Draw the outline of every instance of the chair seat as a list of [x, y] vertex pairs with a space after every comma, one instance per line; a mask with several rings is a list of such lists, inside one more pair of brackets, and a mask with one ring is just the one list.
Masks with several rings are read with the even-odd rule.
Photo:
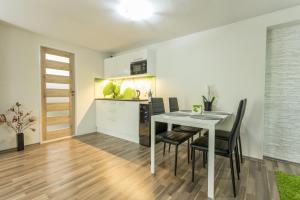
[[[228, 141], [230, 137], [230, 133], [229, 131], [219, 130], [215, 130], [215, 138], [218, 139], [224, 140]], [[204, 135], [204, 136], [208, 136], [208, 135], [207, 131]]]
[[[226, 156], [226, 158], [229, 153], [229, 149], [228, 142], [223, 140], [217, 139], [215, 139], [215, 153], [219, 155]], [[208, 151], [208, 137], [204, 137], [206, 136], [198, 138], [193, 142], [191, 143], [191, 147], [204, 151]]]
[[187, 126], [183, 126], [179, 125], [180, 126], [175, 126], [173, 129], [173, 131], [178, 132], [186, 132], [194, 134], [198, 133], [203, 129], [199, 128], [196, 128]]
[[166, 132], [161, 133], [157, 135], [156, 134], [156, 138], [160, 140], [161, 141], [169, 143], [176, 145], [178, 145], [188, 140], [191, 136], [191, 134], [190, 133], [182, 132], [168, 131]]

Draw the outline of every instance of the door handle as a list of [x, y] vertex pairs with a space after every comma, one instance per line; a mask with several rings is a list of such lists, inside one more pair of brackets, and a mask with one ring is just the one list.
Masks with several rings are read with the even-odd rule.
[[75, 96], [75, 91], [71, 91], [71, 95], [74, 96]]

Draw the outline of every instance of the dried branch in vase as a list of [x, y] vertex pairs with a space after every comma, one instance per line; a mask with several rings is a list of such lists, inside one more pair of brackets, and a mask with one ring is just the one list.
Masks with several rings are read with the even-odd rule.
[[4, 114], [0, 114], [0, 125], [6, 122], [6, 118]]
[[10, 108], [6, 113], [4, 116], [5, 118], [6, 124], [13, 129], [16, 133], [16, 134], [23, 133], [25, 130], [30, 129], [31, 131], [35, 131], [34, 125], [36, 121], [36, 117], [32, 116], [32, 112], [25, 112], [22, 107], [22, 105], [18, 102]]

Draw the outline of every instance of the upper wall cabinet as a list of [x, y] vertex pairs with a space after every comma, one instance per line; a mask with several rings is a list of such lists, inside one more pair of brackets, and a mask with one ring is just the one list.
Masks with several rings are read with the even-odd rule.
[[146, 70], [140, 75], [144, 75], [153, 76], [155, 75], [155, 58], [154, 51], [150, 50], [138, 50], [140, 51], [136, 51], [129, 53], [123, 54], [108, 58], [104, 60], [104, 77], [107, 78], [127, 77], [132, 75], [132, 66], [130, 66], [134, 63], [138, 63], [138, 64], [135, 65], [135, 70], [139, 70], [139, 63], [140, 63], [142, 63], [144, 68], [146, 62]]

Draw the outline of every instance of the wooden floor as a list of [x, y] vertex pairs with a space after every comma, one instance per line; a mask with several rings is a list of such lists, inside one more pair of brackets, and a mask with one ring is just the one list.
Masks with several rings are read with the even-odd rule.
[[[91, 134], [80, 137], [42, 145], [36, 145], [28, 146], [24, 152], [13, 152], [0, 154], [0, 199], [35, 199], [76, 199], [80, 200], [87, 199], [136, 199], [140, 200], [151, 199], [207, 199], [207, 170], [202, 168], [201, 157], [198, 153], [197, 170], [195, 183], [191, 183], [191, 165], [187, 164], [186, 146], [180, 147], [178, 176], [173, 176], [174, 156], [174, 148], [162, 158], [162, 144], [157, 144], [157, 158], [158, 164], [157, 173], [154, 177], [150, 173], [150, 149], [133, 143], [101, 134]], [[279, 199], [274, 177], [274, 171], [279, 170], [294, 174], [300, 175], [300, 166], [269, 160], [258, 161], [247, 159], [242, 167], [241, 179], [238, 183], [238, 199], [260, 199], [264, 200]], [[216, 157], [216, 199], [233, 199], [228, 159]]]

